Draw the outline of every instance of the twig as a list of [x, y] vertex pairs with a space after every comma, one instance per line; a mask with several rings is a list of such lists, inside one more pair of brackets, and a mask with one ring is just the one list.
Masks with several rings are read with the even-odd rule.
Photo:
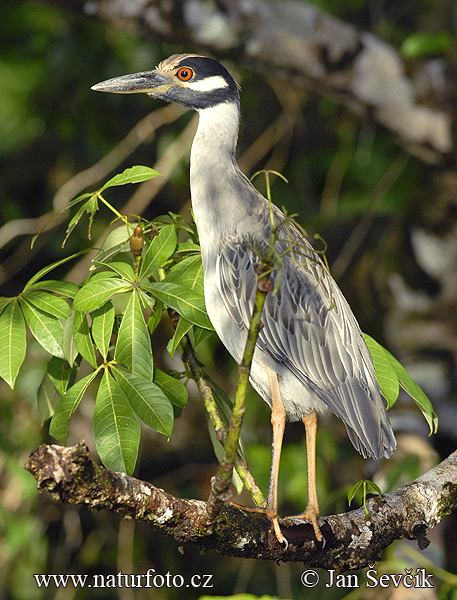
[[[181, 342], [181, 349], [182, 359], [189, 369], [192, 377], [196, 384], [208, 415], [218, 438], [224, 448], [227, 438], [227, 432], [223, 421], [218, 409], [211, 386], [208, 381], [199, 363], [189, 340], [186, 335]], [[264, 496], [247, 467], [246, 464], [238, 455], [235, 460], [235, 468], [246, 490], [250, 495], [255, 504], [259, 506], [263, 504], [265, 500]]]
[[217, 472], [211, 483], [211, 492], [207, 502], [207, 511], [209, 523], [214, 522], [224, 503], [230, 496], [229, 490], [233, 469], [236, 459], [241, 427], [246, 405], [246, 399], [250, 370], [257, 340], [261, 327], [261, 317], [267, 293], [271, 291], [273, 287], [265, 273], [260, 273], [254, 304], [242, 360], [239, 366], [239, 374], [229, 430], [224, 448], [225, 454]]

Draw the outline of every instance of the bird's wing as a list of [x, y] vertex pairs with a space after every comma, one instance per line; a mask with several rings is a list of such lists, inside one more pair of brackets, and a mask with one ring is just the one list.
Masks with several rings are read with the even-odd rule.
[[[258, 346], [275, 361], [288, 369], [309, 389], [313, 390], [330, 409], [345, 422], [352, 442], [362, 454], [378, 457], [390, 453], [394, 445], [393, 436], [385, 412], [372, 360], [352, 311], [322, 262], [307, 241], [294, 227], [285, 227], [280, 231], [276, 251], [280, 257], [280, 266], [272, 272], [270, 278], [276, 289], [267, 295], [262, 318], [263, 324], [258, 340]], [[252, 312], [257, 283], [256, 267], [259, 263], [259, 250], [265, 252], [268, 244], [268, 223], [262, 235], [234, 233], [223, 238], [219, 246], [217, 265], [217, 284], [231, 318], [241, 330], [248, 328]]]

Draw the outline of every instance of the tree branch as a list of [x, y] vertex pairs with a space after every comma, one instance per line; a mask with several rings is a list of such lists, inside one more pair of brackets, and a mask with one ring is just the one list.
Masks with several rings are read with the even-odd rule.
[[146, 521], [181, 542], [193, 544], [203, 549], [215, 549], [225, 554], [241, 557], [304, 562], [306, 566], [337, 569], [341, 571], [362, 568], [375, 561], [383, 550], [395, 540], [401, 538], [416, 539], [421, 550], [428, 545], [427, 534], [444, 516], [457, 509], [457, 450], [436, 467], [402, 488], [380, 498], [371, 496], [367, 502], [371, 520], [366, 521], [364, 508], [321, 519], [321, 527], [326, 543], [324, 547], [314, 541], [312, 525], [288, 518], [280, 520], [281, 528], [289, 543], [287, 550], [277, 542], [269, 520], [255, 513], [245, 513], [233, 506], [225, 506], [212, 526], [202, 527], [206, 517], [206, 503], [198, 500], [177, 498], [151, 484], [123, 474], [109, 471], [93, 462], [84, 442], [70, 448], [53, 445], [41, 445], [31, 455], [26, 466], [37, 481], [38, 489], [49, 491], [54, 499], [69, 503], [85, 505], [94, 510], [107, 509], [125, 518]]
[[396, 49], [370, 33], [358, 31], [355, 27], [326, 14], [310, 4], [293, 0], [250, 0], [222, 0], [210, 3], [203, 0], [152, 0], [136, 3], [122, 0], [40, 0], [67, 10], [69, 6], [80, 13], [95, 17], [122, 29], [148, 35], [157, 39], [210, 52], [219, 57], [231, 57], [271, 74], [290, 79], [300, 79], [320, 92], [335, 94], [353, 110], [367, 112], [373, 120], [393, 133], [408, 151], [431, 163], [445, 162], [455, 164], [454, 157], [456, 142], [452, 129], [455, 93], [455, 72], [443, 58], [408, 64], [408, 75], [402, 58]]

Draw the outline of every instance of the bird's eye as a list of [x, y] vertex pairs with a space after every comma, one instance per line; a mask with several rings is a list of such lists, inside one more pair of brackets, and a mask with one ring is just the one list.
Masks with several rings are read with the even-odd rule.
[[193, 77], [194, 73], [192, 69], [188, 67], [183, 67], [178, 70], [176, 74], [178, 78], [182, 81], [187, 81], [191, 79]]

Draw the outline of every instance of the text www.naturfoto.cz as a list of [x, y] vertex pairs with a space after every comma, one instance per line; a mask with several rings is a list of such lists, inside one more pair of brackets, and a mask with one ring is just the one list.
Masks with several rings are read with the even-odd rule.
[[125, 574], [120, 571], [116, 574], [102, 575], [98, 574], [91, 576], [87, 575], [69, 574], [65, 575], [61, 574], [33, 574], [38, 588], [46, 588], [54, 586], [57, 588], [65, 588], [69, 586], [76, 588], [160, 588], [164, 587], [169, 588], [213, 588], [212, 575], [207, 574], [191, 576], [188, 581], [180, 574], [173, 575], [168, 572], [164, 575], [156, 573], [155, 569], [149, 569], [145, 574]]

